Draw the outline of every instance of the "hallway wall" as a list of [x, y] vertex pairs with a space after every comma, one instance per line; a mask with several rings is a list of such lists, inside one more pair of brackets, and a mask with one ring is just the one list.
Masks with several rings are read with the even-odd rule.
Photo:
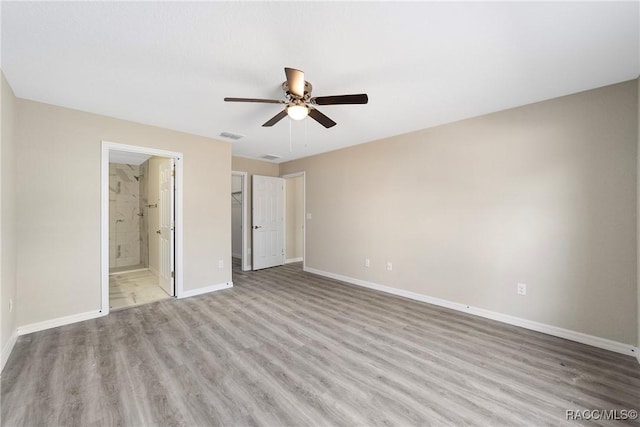
[[303, 182], [303, 176], [285, 179], [285, 216], [286, 254], [285, 258], [289, 262], [302, 260], [303, 254], [304, 213]]

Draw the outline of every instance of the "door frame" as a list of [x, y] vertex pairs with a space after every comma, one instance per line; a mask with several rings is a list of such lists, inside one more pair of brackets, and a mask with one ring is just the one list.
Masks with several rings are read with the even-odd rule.
[[175, 272], [174, 285], [175, 297], [180, 298], [183, 293], [183, 172], [183, 153], [118, 143], [103, 140], [101, 150], [101, 305], [99, 312], [103, 315], [109, 314], [109, 185], [109, 151], [120, 151], [143, 154], [154, 156], [173, 158], [175, 165], [175, 183], [174, 198], [175, 218], [174, 249], [174, 264]]
[[247, 271], [251, 270], [251, 259], [248, 253], [248, 231], [250, 227], [248, 221], [248, 206], [247, 199], [248, 201], [247, 187], [248, 173], [240, 171], [232, 171], [232, 176], [240, 176], [242, 180], [241, 186], [242, 190], [242, 216], [241, 221], [242, 227], [241, 246], [242, 244], [241, 253], [241, 271]]
[[[169, 281], [169, 286], [170, 292], [167, 292], [170, 296], [176, 296], [175, 273], [176, 269], [175, 262], [175, 246], [176, 224], [175, 196], [176, 180], [176, 162], [173, 157], [169, 158], [163, 157], [163, 161], [160, 162], [159, 169], [160, 175], [159, 179], [158, 210], [159, 217], [158, 230], [160, 233], [158, 239], [160, 259], [158, 273], [159, 285], [165, 292], [167, 291], [164, 287], [165, 281]], [[168, 173], [168, 184], [169, 194], [168, 198], [170, 202], [168, 219], [162, 217], [167, 213], [166, 208], [163, 204], [163, 187], [167, 182], [163, 176], [164, 173]], [[164, 229], [165, 229], [169, 236], [168, 241], [173, 257], [169, 256], [169, 269], [163, 263], [167, 260], [162, 247], [164, 243]], [[163, 274], [168, 270], [167, 275]], [[167, 223], [163, 223], [163, 218]]]
[[[306, 197], [306, 171], [297, 172], [281, 175], [280, 177], [284, 179], [294, 178], [302, 176], [302, 189], [303, 195], [302, 199], [303, 207], [303, 234], [302, 238], [303, 242], [303, 271], [307, 270], [306, 269], [306, 232], [307, 226]], [[287, 240], [286, 235], [286, 209], [284, 210], [285, 220], [285, 234], [284, 238], [285, 252], [285, 261], [286, 259], [286, 244]], [[285, 204], [286, 202], [286, 186], [285, 188]]]

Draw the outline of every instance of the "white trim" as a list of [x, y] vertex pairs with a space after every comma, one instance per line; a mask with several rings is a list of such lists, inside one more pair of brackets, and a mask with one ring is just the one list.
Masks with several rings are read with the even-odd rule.
[[126, 274], [136, 272], [146, 271], [150, 271], [150, 268], [146, 267], [144, 268], [142, 268], [130, 270], [126, 270], [115, 272], [111, 272], [110, 271], [109, 276], [122, 274]]
[[53, 319], [21, 326], [17, 328], [17, 335], [19, 336], [48, 329], [83, 321], [101, 317], [107, 314], [98, 310], [62, 317]]
[[638, 357], [640, 361], [637, 348], [631, 345], [591, 335], [529, 320], [459, 303], [433, 297], [366, 281], [320, 270], [312, 268], [305, 267], [304, 271], [344, 282], [427, 303], [471, 314], [527, 329], [536, 331], [619, 353]]
[[217, 291], [225, 289], [232, 288], [233, 286], [233, 282], [228, 282], [220, 284], [209, 286], [192, 290], [183, 291], [179, 297], [180, 299], [185, 298], [191, 297], [203, 294]]
[[183, 292], [183, 182], [183, 153], [117, 143], [102, 140], [101, 167], [101, 295], [100, 313], [104, 315], [109, 314], [109, 192], [109, 151], [113, 150], [147, 154], [154, 156], [166, 157], [174, 159], [176, 175], [175, 180], [176, 184], [175, 201], [175, 220], [176, 224], [175, 237], [175, 267], [176, 275], [174, 283], [176, 295], [179, 299]]
[[5, 345], [2, 349], [0, 364], [0, 373], [1, 373], [5, 365], [8, 360], [13, 349], [16, 343], [18, 336], [17, 331], [14, 331], [9, 339]]
[[[297, 172], [281, 175], [281, 178], [287, 179], [302, 176], [303, 190], [303, 255], [301, 260], [303, 263], [303, 270], [306, 269], [306, 231], [307, 227], [306, 222], [307, 222], [306, 215], [306, 170]], [[286, 244], [286, 238], [285, 240], [285, 246]], [[285, 260], [285, 264], [287, 263]]]
[[248, 180], [248, 173], [244, 171], [232, 171], [232, 175], [241, 176], [242, 188], [242, 217], [241, 221], [242, 225], [242, 252], [240, 256], [232, 255], [234, 257], [239, 257], [241, 260], [241, 270], [246, 271], [251, 270], [250, 259], [248, 251], [249, 250], [248, 239], [248, 232], [249, 228], [248, 219], [248, 194], [247, 190]]
[[299, 257], [299, 258], [286, 259], [285, 261], [285, 265], [286, 264], [292, 263], [299, 262], [303, 261], [303, 257]]

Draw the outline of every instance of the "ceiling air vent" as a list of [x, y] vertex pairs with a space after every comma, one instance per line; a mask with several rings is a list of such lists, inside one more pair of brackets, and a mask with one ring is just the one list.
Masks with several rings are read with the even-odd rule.
[[280, 158], [281, 156], [274, 155], [270, 154], [268, 154], [261, 157], [264, 159], [271, 160], [275, 160]]
[[244, 137], [243, 136], [243, 135], [236, 134], [228, 132], [224, 132], [220, 133], [220, 136], [234, 140], [238, 140]]

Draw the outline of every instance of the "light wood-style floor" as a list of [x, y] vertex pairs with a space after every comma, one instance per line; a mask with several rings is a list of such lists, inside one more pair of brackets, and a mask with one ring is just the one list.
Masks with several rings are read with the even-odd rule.
[[116, 312], [106, 317], [20, 337], [2, 375], [1, 405], [2, 425], [46, 426], [55, 425], [92, 426], [115, 425], [262, 426], [467, 425], [495, 426], [532, 425], [620, 425], [613, 422], [565, 422], [566, 410], [595, 409], [640, 409], [640, 366], [633, 358], [519, 328], [303, 273], [299, 263], [257, 272], [234, 272], [234, 288], [183, 300], [171, 299]]

